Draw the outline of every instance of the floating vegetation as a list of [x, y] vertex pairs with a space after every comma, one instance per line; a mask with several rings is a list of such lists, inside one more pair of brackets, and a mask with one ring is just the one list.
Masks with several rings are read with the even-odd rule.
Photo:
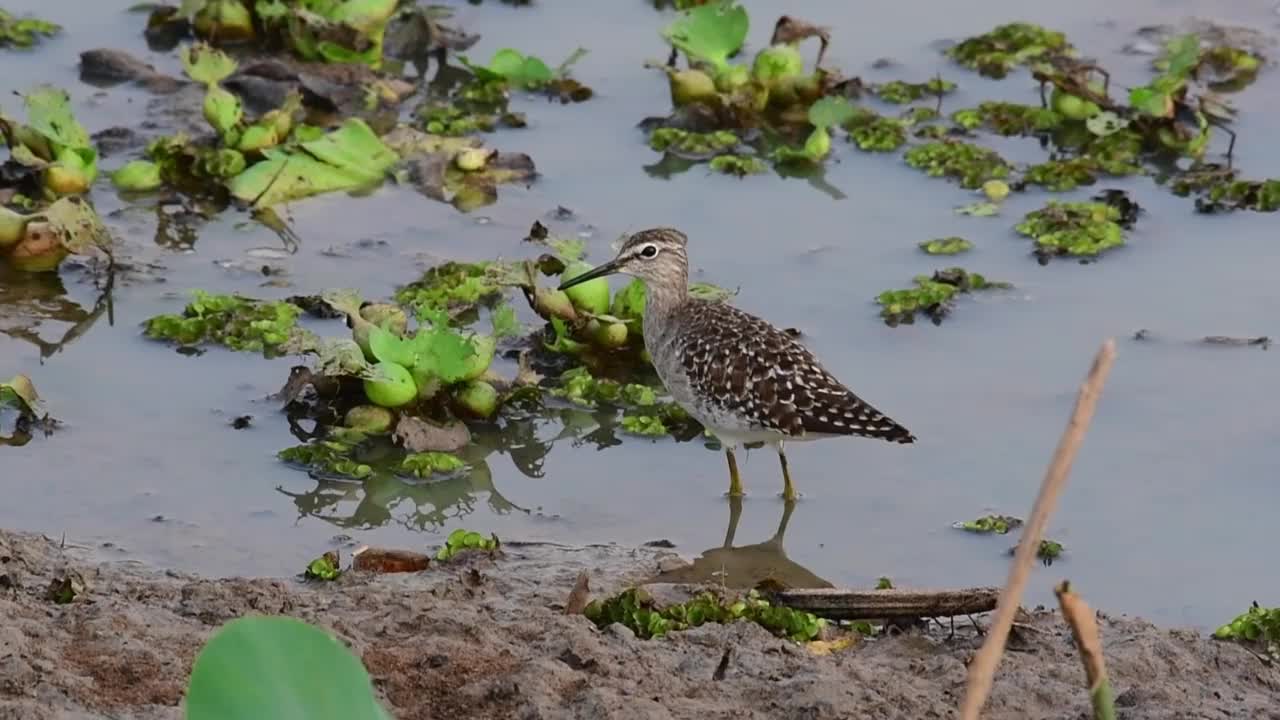
[[1114, 204], [1094, 201], [1064, 202], [1049, 201], [1043, 208], [1029, 213], [1015, 228], [1020, 234], [1033, 238], [1035, 242], [1035, 253], [1044, 263], [1051, 257], [1063, 255], [1086, 258], [1096, 257], [1106, 250], [1122, 246], [1125, 240], [1124, 231], [1120, 223], [1124, 218], [1121, 209]]
[[956, 90], [956, 84], [938, 77], [922, 83], [910, 83], [897, 80], [878, 85], [872, 87], [872, 92], [882, 101], [894, 104], [904, 104], [917, 101], [927, 96], [940, 98]]
[[917, 313], [926, 314], [937, 326], [952, 311], [956, 295], [973, 291], [1012, 287], [1007, 283], [989, 281], [980, 274], [969, 272], [957, 267], [934, 272], [933, 276], [919, 275], [914, 278], [915, 288], [884, 291], [877, 296], [876, 301], [881, 307], [881, 316], [887, 325], [893, 327], [902, 324], [913, 324]]
[[36, 44], [40, 36], [51, 37], [62, 31], [61, 25], [35, 18], [18, 18], [7, 11], [0, 8], [0, 47], [10, 47], [29, 48]]
[[342, 573], [338, 556], [335, 551], [328, 551], [321, 556], [311, 561], [303, 573], [304, 578], [325, 581], [333, 581], [338, 579]]
[[966, 252], [973, 248], [973, 244], [964, 238], [955, 236], [919, 242], [918, 246], [928, 255], [954, 255]]
[[399, 467], [400, 472], [419, 478], [426, 478], [436, 474], [446, 474], [456, 472], [466, 467], [465, 461], [453, 454], [441, 452], [421, 452], [406, 455], [402, 460]]
[[297, 327], [297, 320], [303, 311], [297, 305], [283, 301], [265, 302], [236, 295], [214, 294], [198, 289], [191, 292], [192, 298], [181, 314], [166, 314], [153, 317], [144, 322], [145, 334], [149, 338], [177, 343], [182, 346], [195, 346], [204, 343], [219, 344], [236, 351], [260, 352], [269, 357], [280, 355], [291, 351], [292, 346], [303, 340], [305, 332]]
[[972, 520], [955, 523], [954, 527], [979, 534], [1007, 534], [1012, 530], [1023, 525], [1022, 519], [1016, 517], [1003, 515], [988, 515]]
[[1235, 169], [1217, 164], [1198, 163], [1167, 180], [1172, 192], [1180, 196], [1196, 195], [1196, 211], [1208, 214], [1243, 209], [1261, 212], [1274, 212], [1280, 208], [1280, 178], [1260, 181], [1240, 180]]
[[946, 50], [945, 54], [964, 67], [974, 70], [987, 77], [1002, 79], [1017, 65], [1028, 65], [1035, 61], [1043, 61], [1055, 57], [1071, 57], [1076, 53], [1063, 33], [1049, 30], [1034, 24], [1016, 22], [998, 26], [987, 33], [966, 39]]
[[707, 591], [684, 603], [658, 607], [652, 597], [642, 588], [630, 588], [610, 598], [592, 601], [584, 610], [584, 615], [601, 629], [615, 623], [623, 624], [642, 639], [650, 639], [709, 623], [725, 624], [740, 621], [754, 622], [775, 635], [799, 642], [815, 640], [826, 625], [826, 621], [810, 613], [771, 604], [752, 589], [744, 598], [724, 599]]
[[321, 477], [359, 479], [367, 478], [373, 474], [372, 466], [357, 461], [350, 456], [354, 449], [353, 445], [335, 440], [322, 440], [298, 445], [278, 451], [277, 455], [280, 460], [303, 467], [313, 474]]
[[416, 314], [444, 312], [455, 320], [480, 306], [492, 306], [501, 298], [502, 292], [491, 271], [494, 266], [492, 262], [458, 262], [450, 261], [432, 267], [425, 272], [420, 279], [398, 289], [394, 296], [395, 301]]
[[1265, 608], [1254, 602], [1247, 611], [1238, 616], [1228, 623], [1216, 629], [1212, 636], [1221, 640], [1231, 640], [1255, 649], [1268, 657], [1274, 662], [1280, 662], [1280, 607]]
[[650, 148], [660, 152], [673, 152], [680, 155], [697, 157], [714, 155], [734, 149], [740, 142], [738, 137], [733, 132], [722, 130], [704, 133], [691, 132], [675, 128], [665, 127], [655, 129], [649, 139]]
[[1047, 540], [1041, 540], [1037, 548], [1036, 557], [1040, 559], [1043, 565], [1048, 566], [1052, 565], [1054, 561], [1060, 558], [1064, 550], [1063, 545], [1057, 541]]
[[909, 123], [904, 120], [884, 117], [863, 108], [858, 108], [856, 113], [842, 124], [849, 134], [850, 140], [854, 142], [860, 150], [876, 152], [893, 152], [906, 143]]
[[656, 392], [649, 386], [630, 383], [621, 383], [615, 380], [596, 378], [584, 367], [577, 367], [564, 372], [560, 377], [561, 387], [551, 389], [550, 394], [581, 406], [594, 408], [601, 403], [635, 406], [654, 406], [657, 402]]
[[23, 272], [55, 273], [65, 258], [71, 255], [87, 256], [97, 251], [110, 256], [112, 252], [112, 238], [93, 207], [79, 196], [59, 198], [41, 210], [26, 215], [0, 206], [0, 260]]
[[746, 155], [727, 154], [716, 156], [710, 160], [709, 166], [713, 171], [740, 176], [765, 173], [768, 169], [767, 164], [758, 157]]
[[30, 181], [24, 189], [32, 197], [43, 197], [51, 200], [64, 196], [83, 194], [88, 191], [98, 173], [98, 152], [84, 127], [72, 113], [68, 92], [44, 83], [21, 95], [27, 118], [26, 124], [0, 113], [0, 132], [8, 148], [11, 162], [25, 170]]
[[492, 554], [498, 550], [501, 544], [496, 534], [492, 534], [487, 537], [479, 533], [460, 528], [451, 532], [445, 543], [438, 551], [435, 557], [437, 561], [449, 561], [462, 554], [471, 551], [479, 551]]
[[983, 128], [1002, 136], [1025, 136], [1046, 133], [1055, 129], [1061, 125], [1062, 117], [1052, 109], [1009, 102], [991, 101], [984, 101], [975, 108], [968, 108], [955, 111], [951, 116], [952, 122], [961, 127], [970, 130]]
[[962, 141], [937, 141], [914, 147], [907, 151], [904, 158], [909, 166], [922, 170], [930, 176], [956, 178], [962, 187], [970, 189], [981, 187], [988, 180], [1008, 177], [1011, 166], [993, 150]]
[[1027, 183], [1041, 186], [1052, 191], [1069, 191], [1081, 186], [1093, 185], [1096, 181], [1096, 174], [1101, 169], [1096, 161], [1086, 156], [1066, 159], [1052, 160], [1031, 166], [1025, 171], [1024, 179]]
[[474, 73], [479, 83], [489, 83], [496, 80], [505, 83], [508, 87], [544, 93], [565, 103], [586, 101], [594, 95], [592, 89], [571, 78], [569, 74], [570, 67], [587, 54], [587, 49], [579, 47], [574, 51], [554, 70], [538, 57], [524, 54], [512, 48], [503, 48], [496, 51], [487, 65], [481, 66], [473, 63], [464, 56], [459, 56], [459, 60]]

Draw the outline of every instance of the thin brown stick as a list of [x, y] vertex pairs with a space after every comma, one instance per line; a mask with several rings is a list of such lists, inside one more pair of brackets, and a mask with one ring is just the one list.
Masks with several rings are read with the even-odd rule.
[[1096, 617], [1084, 600], [1071, 590], [1068, 582], [1064, 581], [1054, 588], [1062, 613], [1071, 630], [1076, 645], [1080, 652], [1091, 697], [1095, 720], [1114, 720], [1115, 713], [1112, 689], [1106, 673], [1100, 637]]
[[1095, 411], [1098, 399], [1115, 357], [1115, 341], [1109, 338], [1102, 346], [1095, 357], [1090, 371], [1078, 394], [1073, 412], [1049, 466], [1016, 551], [1006, 584], [999, 598], [996, 615], [983, 645], [969, 665], [966, 694], [961, 707], [961, 720], [977, 720], [994, 681], [994, 674], [1004, 648], [1043, 533]]

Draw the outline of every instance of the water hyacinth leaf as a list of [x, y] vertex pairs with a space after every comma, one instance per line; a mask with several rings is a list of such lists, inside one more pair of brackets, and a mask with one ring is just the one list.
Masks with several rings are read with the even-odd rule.
[[233, 718], [268, 717], [279, 720], [389, 720], [389, 716], [376, 700], [371, 680], [361, 661], [329, 633], [294, 618], [252, 616], [234, 619], [215, 632], [195, 659], [185, 702], [187, 720], [229, 720]]
[[8, 381], [0, 384], [0, 408], [10, 407], [29, 417], [33, 417], [37, 414], [39, 407], [39, 396], [30, 378], [22, 374], [18, 374]]
[[62, 31], [61, 25], [35, 18], [17, 18], [7, 11], [0, 8], [0, 47], [11, 46], [26, 48], [33, 46], [39, 36], [51, 37]]
[[234, 196], [257, 207], [266, 207], [327, 192], [359, 189], [375, 186], [383, 180], [387, 172], [400, 158], [385, 145], [365, 122], [358, 118], [349, 118], [339, 128], [319, 138], [290, 149], [275, 148], [265, 151], [265, 160], [253, 165], [230, 181], [229, 188]]
[[69, 96], [65, 90], [49, 85], [41, 85], [34, 90], [23, 95], [29, 125], [51, 142], [63, 147], [90, 150], [94, 147], [88, 133], [75, 117], [71, 109]]
[[546, 84], [554, 79], [554, 74], [544, 61], [534, 56], [527, 56], [516, 50], [509, 48], [497, 50], [487, 66], [489, 70], [520, 87], [530, 89]]
[[417, 356], [413, 342], [402, 338], [377, 325], [372, 325], [369, 330], [369, 342], [372, 353], [379, 361], [393, 363], [409, 368], [413, 367], [417, 361]]
[[856, 110], [849, 100], [844, 97], [829, 96], [819, 99], [810, 106], [808, 113], [808, 121], [817, 128], [829, 128], [839, 126], [849, 121], [855, 116]]
[[96, 249], [109, 255], [112, 251], [112, 240], [109, 232], [92, 206], [78, 196], [60, 198], [42, 211], [23, 218], [21, 239], [8, 250], [8, 261], [18, 269], [29, 272], [51, 272], [56, 270], [63, 259], [70, 254], [87, 255]]
[[438, 473], [453, 473], [465, 468], [465, 462], [453, 454], [435, 451], [410, 453], [400, 462], [400, 472], [419, 478], [426, 478]]
[[235, 73], [238, 67], [238, 62], [224, 52], [205, 43], [196, 43], [183, 48], [180, 52], [180, 58], [185, 72], [193, 81], [206, 85], [213, 85], [221, 82]]
[[741, 49], [749, 30], [749, 19], [747, 11], [734, 0], [721, 0], [717, 2], [710, 2], [683, 12], [661, 31], [662, 36], [672, 45], [690, 57], [707, 62], [719, 71], [726, 67], [729, 58]]
[[111, 178], [114, 185], [121, 190], [131, 192], [145, 192], [159, 188], [163, 183], [160, 168], [156, 163], [146, 160], [132, 160], [111, 174]]

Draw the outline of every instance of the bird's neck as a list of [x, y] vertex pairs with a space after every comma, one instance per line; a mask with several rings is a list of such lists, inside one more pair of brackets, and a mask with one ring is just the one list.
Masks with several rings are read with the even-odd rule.
[[645, 325], [657, 327], [663, 319], [671, 315], [688, 300], [687, 277], [682, 276], [677, 283], [660, 283], [646, 282]]

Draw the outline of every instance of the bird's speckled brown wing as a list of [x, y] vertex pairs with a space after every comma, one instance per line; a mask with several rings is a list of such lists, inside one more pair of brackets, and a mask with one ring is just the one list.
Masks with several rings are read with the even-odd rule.
[[723, 302], [693, 300], [681, 306], [676, 324], [681, 330], [679, 357], [693, 391], [725, 412], [743, 417], [764, 429], [777, 430], [794, 439], [809, 435], [853, 435], [911, 444], [916, 439], [908, 430], [855, 395], [821, 366], [811, 352], [795, 339], [761, 319]]

